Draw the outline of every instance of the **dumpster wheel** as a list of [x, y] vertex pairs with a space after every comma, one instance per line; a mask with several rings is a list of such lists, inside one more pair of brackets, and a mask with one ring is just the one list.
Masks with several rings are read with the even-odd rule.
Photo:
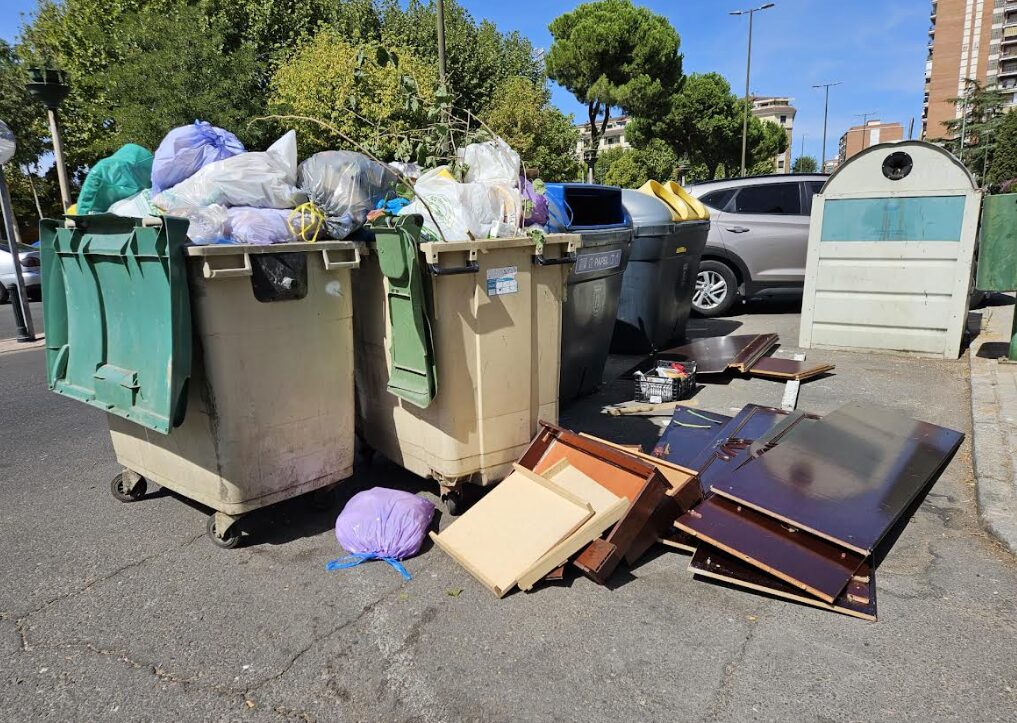
[[137, 501], [143, 497], [147, 490], [147, 482], [145, 478], [130, 470], [125, 469], [114, 477], [111, 481], [111, 493], [114, 498], [121, 502], [128, 503]]
[[449, 490], [442, 489], [441, 499], [444, 506], [449, 515], [454, 517], [460, 515], [464, 510], [463, 492], [459, 489]]
[[233, 549], [241, 542], [241, 535], [235, 519], [226, 518], [231, 523], [220, 531], [221, 525], [217, 525], [217, 519], [221, 515], [217, 513], [210, 516], [208, 519], [206, 530], [208, 536], [217, 547], [224, 549]]

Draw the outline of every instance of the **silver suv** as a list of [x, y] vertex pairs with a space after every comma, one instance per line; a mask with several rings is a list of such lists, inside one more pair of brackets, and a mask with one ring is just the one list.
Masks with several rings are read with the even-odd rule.
[[803, 288], [812, 199], [825, 183], [827, 176], [818, 174], [786, 174], [730, 179], [691, 185], [688, 190], [710, 208], [712, 223], [701, 263], [692, 307], [703, 316], [713, 317], [726, 315], [740, 297], [748, 297], [765, 290]]

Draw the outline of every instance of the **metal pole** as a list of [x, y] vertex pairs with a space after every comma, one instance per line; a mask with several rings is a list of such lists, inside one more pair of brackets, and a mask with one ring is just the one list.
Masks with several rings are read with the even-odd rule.
[[54, 151], [57, 172], [63, 208], [65, 210], [71, 206], [70, 194], [61, 140], [57, 123], [56, 111], [52, 108], [48, 110], [48, 116]]
[[3, 169], [0, 166], [0, 209], [4, 219], [9, 249], [15, 274], [16, 284], [12, 289], [14, 293], [10, 299], [16, 322], [19, 342], [28, 342], [35, 341], [34, 327], [29, 306], [28, 305], [19, 253], [20, 239], [20, 233], [14, 218], [12, 205]]
[[813, 88], [825, 88], [824, 110], [823, 149], [823, 157], [820, 172], [825, 172], [827, 145], [828, 112], [829, 98], [829, 91], [830, 87], [842, 84], [839, 80], [838, 82], [812, 85]]
[[755, 10], [748, 10], [749, 20], [748, 46], [747, 55], [745, 93], [745, 105], [743, 117], [743, 127], [741, 157], [741, 176], [747, 176], [746, 158], [747, 152], [747, 130], [749, 110], [750, 78], [752, 43], [753, 19]]
[[827, 139], [828, 117], [829, 83], [825, 87], [824, 115], [823, 136], [823, 158], [820, 172], [825, 172], [825, 166], [827, 158], [826, 154], [827, 150]]
[[962, 120], [960, 141], [959, 154], [959, 160], [963, 163], [964, 159], [964, 155], [966, 136], [967, 109], [968, 101], [968, 91], [965, 87], [965, 92], [962, 99], [963, 103], [962, 108]]
[[438, 67], [440, 80], [443, 85], [446, 83], [446, 53], [445, 34], [444, 11], [444, 4], [443, 0], [437, 0], [436, 5], [437, 38], [438, 50]]

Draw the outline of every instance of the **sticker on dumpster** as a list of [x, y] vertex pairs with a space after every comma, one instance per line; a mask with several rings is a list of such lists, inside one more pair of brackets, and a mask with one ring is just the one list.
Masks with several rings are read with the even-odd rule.
[[486, 277], [487, 283], [487, 292], [489, 296], [518, 293], [517, 270], [517, 266], [488, 269]]
[[609, 251], [581, 254], [579, 255], [574, 267], [574, 272], [578, 274], [609, 270], [620, 266], [622, 258], [622, 250], [620, 249]]

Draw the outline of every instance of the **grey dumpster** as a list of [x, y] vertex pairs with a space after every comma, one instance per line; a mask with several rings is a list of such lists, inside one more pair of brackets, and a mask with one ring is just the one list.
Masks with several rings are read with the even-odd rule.
[[684, 338], [700, 260], [710, 227], [709, 220], [674, 221], [669, 207], [653, 196], [634, 190], [624, 190], [622, 194], [625, 207], [633, 222], [633, 237], [629, 261], [624, 274], [612, 348], [616, 352], [650, 352], [668, 347]]
[[592, 392], [600, 385], [610, 348], [621, 291], [623, 274], [628, 260], [631, 237], [631, 225], [622, 203], [621, 188], [570, 183], [566, 184], [547, 184], [547, 195], [552, 215], [551, 230], [575, 233], [581, 237], [581, 245], [567, 280], [566, 295], [562, 311], [562, 350], [559, 401], [563, 403]]

